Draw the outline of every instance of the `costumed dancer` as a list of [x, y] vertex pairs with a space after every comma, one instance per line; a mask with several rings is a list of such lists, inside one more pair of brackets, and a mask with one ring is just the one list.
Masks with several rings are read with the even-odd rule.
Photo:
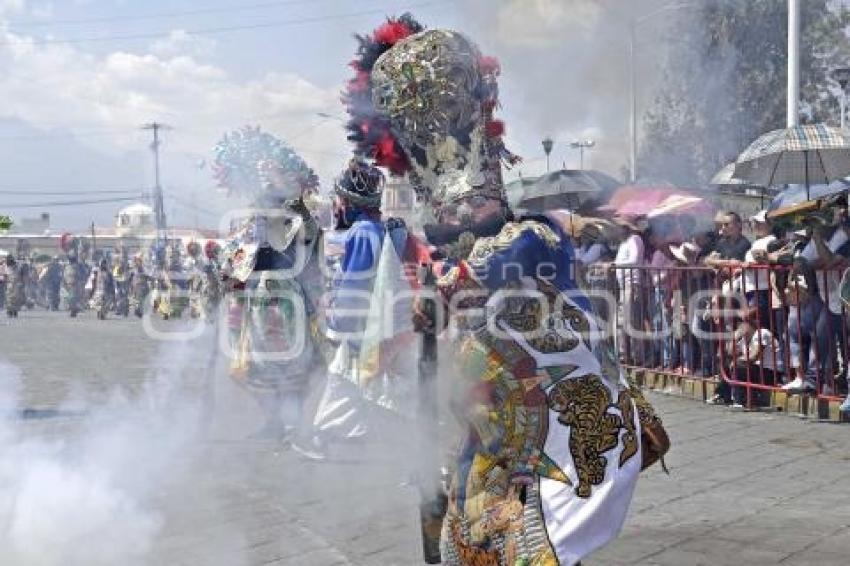
[[95, 312], [99, 320], [105, 320], [114, 298], [114, 283], [107, 258], [101, 258], [97, 266], [90, 275], [86, 288], [91, 290], [90, 306]]
[[5, 256], [1, 262], [0, 260], [0, 309], [5, 309], [6, 301], [6, 293], [7, 271]]
[[[503, 124], [492, 117], [497, 104], [498, 62], [481, 54], [465, 36], [449, 30], [423, 30], [409, 15], [390, 22], [364, 40], [355, 80], [350, 84], [353, 137], [363, 154], [409, 178], [437, 216], [425, 229], [428, 240], [444, 254], [437, 286], [451, 317], [448, 344], [457, 372], [449, 377], [454, 399], [451, 406], [465, 430], [453, 458], [441, 547], [444, 565], [574, 564], [616, 536], [625, 518], [639, 471], [666, 451], [666, 437], [651, 407], [619, 370], [612, 340], [601, 336], [589, 302], [578, 289], [572, 275], [573, 249], [560, 225], [544, 216], [515, 219], [507, 205], [501, 177], [502, 161], [516, 161], [502, 144]], [[419, 308], [416, 318], [419, 325], [429, 325]]]
[[139, 319], [143, 316], [146, 306], [146, 301], [151, 289], [151, 276], [146, 272], [143, 254], [140, 252], [133, 257], [133, 265], [128, 278], [129, 308]]
[[166, 245], [164, 256], [157, 273], [156, 284], [158, 291], [156, 309], [164, 321], [173, 318], [181, 318], [184, 310], [189, 306], [188, 285], [188, 280], [181, 257], [180, 246], [178, 242], [174, 242], [170, 245]]
[[204, 254], [207, 260], [204, 265], [200, 283], [200, 292], [202, 300], [201, 311], [204, 318], [210, 321], [215, 319], [220, 306], [222, 293], [221, 274], [218, 262], [221, 249], [217, 242], [213, 240], [208, 240], [204, 247]]
[[309, 197], [318, 185], [318, 178], [302, 159], [282, 141], [258, 128], [246, 127], [226, 135], [215, 147], [216, 157], [213, 166], [218, 183], [232, 195], [250, 199], [252, 212], [234, 229], [223, 250], [222, 276], [228, 299], [228, 328], [231, 350], [231, 377], [250, 392], [264, 411], [266, 423], [254, 437], [280, 439], [290, 434], [299, 422], [310, 376], [317, 362], [315, 324], [316, 302], [323, 287], [317, 254], [321, 233], [309, 208]]
[[65, 266], [63, 272], [63, 282], [68, 298], [68, 304], [69, 312], [71, 317], [76, 317], [82, 309], [84, 304], [84, 300], [85, 284], [88, 276], [86, 268], [82, 261], [80, 261], [80, 251], [82, 246], [79, 240], [73, 237], [69, 234], [66, 234], [61, 237], [60, 243], [61, 249], [67, 254], [68, 262]]
[[59, 256], [53, 256], [46, 268], [43, 275], [42, 280], [45, 290], [45, 295], [48, 309], [52, 311], [58, 311], [60, 304], [60, 295], [62, 280], [63, 268], [59, 261]]
[[5, 260], [6, 270], [6, 286], [5, 307], [8, 318], [16, 318], [21, 308], [25, 306], [26, 302], [26, 271], [24, 262], [18, 262], [12, 254], [8, 254]]
[[130, 287], [130, 267], [127, 252], [127, 250], [122, 247], [113, 259], [112, 277], [114, 284], [114, 310], [117, 315], [127, 317], [130, 309], [129, 303]]
[[[404, 222], [393, 218], [382, 220], [380, 210], [384, 180], [382, 172], [361, 159], [353, 159], [335, 184], [334, 214], [338, 233], [344, 231], [339, 258], [329, 288], [324, 331], [327, 338], [328, 376], [313, 419], [294, 446], [301, 454], [313, 459], [323, 459], [330, 442], [362, 437], [367, 434], [369, 417], [376, 405], [400, 415], [409, 415], [415, 399], [416, 337], [409, 319], [410, 306], [404, 307], [405, 292], [416, 288], [415, 267], [428, 258], [428, 249], [410, 235]], [[387, 304], [393, 306], [393, 322], [386, 327]], [[398, 277], [403, 270], [407, 277]]]
[[186, 245], [187, 258], [184, 267], [187, 277], [188, 296], [189, 306], [189, 314], [190, 318], [200, 318], [204, 315], [203, 297], [204, 279], [203, 275], [205, 267], [201, 256], [201, 247], [199, 243], [195, 241], [191, 241]]

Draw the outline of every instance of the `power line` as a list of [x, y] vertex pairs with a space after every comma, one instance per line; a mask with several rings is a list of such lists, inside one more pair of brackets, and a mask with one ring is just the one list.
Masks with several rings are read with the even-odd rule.
[[95, 204], [100, 204], [135, 201], [139, 201], [138, 197], [129, 197], [125, 198], [96, 199], [86, 200], [60, 201], [39, 203], [19, 204], [14, 204], [4, 203], [2, 207], [11, 209], [30, 208], [42, 208], [49, 207], [72, 206], [79, 206]]
[[35, 189], [31, 190], [21, 189], [0, 189], [0, 194], [7, 195], [40, 196], [60, 196], [94, 194], [129, 194], [127, 193], [141, 194], [142, 189], [91, 189], [69, 190], [49, 190]]
[[34, 140], [38, 141], [46, 139], [74, 138], [97, 137], [121, 137], [128, 136], [132, 133], [136, 133], [135, 130], [111, 128], [105, 128], [101, 130], [97, 130], [74, 132], [60, 132], [54, 133], [28, 134], [0, 136], [0, 141], [30, 141]]
[[156, 13], [157, 14], [101, 17], [95, 18], [40, 21], [31, 21], [9, 22], [10, 27], [49, 27], [59, 25], [82, 25], [104, 23], [111, 23], [127, 21], [143, 21], [191, 16], [249, 11], [277, 7], [313, 3], [318, 0], [279, 0], [279, 1], [259, 3], [251, 5], [201, 9], [185, 11]]
[[[244, 25], [201, 28], [194, 30], [184, 30], [188, 35], [209, 35], [248, 30], [263, 29], [329, 21], [386, 13], [386, 9], [382, 8], [348, 13], [295, 19]], [[63, 44], [93, 43], [120, 40], [151, 39], [155, 38], [168, 37], [172, 30], [171, 31], [104, 36], [61, 39], [26, 39], [18, 41], [2, 41], [0, 45], [40, 45]], [[450, 0], [439, 0], [399, 8], [398, 11], [409, 11], [446, 3]]]

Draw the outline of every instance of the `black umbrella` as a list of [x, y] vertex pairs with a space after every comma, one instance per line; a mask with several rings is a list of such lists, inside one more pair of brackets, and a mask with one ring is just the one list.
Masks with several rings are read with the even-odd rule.
[[565, 209], [576, 210], [590, 200], [597, 199], [610, 192], [621, 185], [617, 180], [601, 172], [593, 170], [568, 170], [564, 169], [549, 173], [531, 182], [525, 181], [521, 184], [522, 193], [518, 200], [518, 208], [536, 212], [542, 212], [554, 209]]

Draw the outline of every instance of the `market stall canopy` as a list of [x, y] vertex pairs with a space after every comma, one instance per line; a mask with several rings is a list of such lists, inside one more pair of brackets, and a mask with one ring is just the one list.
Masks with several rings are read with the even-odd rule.
[[600, 198], [609, 193], [621, 184], [615, 179], [604, 173], [593, 170], [568, 170], [564, 169], [552, 172], [535, 179], [521, 179], [519, 183], [512, 183], [507, 189], [513, 193], [509, 198], [517, 208], [535, 212], [542, 212], [554, 209], [568, 209], [575, 210], [580, 208], [590, 200]]
[[776, 130], [763, 135], [751, 144], [737, 159], [733, 177], [754, 185], [769, 187], [791, 184], [802, 184], [808, 193], [811, 186], [817, 184], [827, 184], [850, 175], [850, 137], [838, 129], [821, 124], [815, 124]]

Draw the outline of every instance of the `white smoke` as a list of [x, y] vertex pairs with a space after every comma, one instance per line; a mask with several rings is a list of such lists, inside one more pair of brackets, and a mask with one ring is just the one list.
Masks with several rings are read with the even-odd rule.
[[[110, 401], [80, 413], [61, 412], [47, 420], [28, 419], [19, 402], [17, 385], [22, 377], [15, 367], [0, 363], [0, 564], [11, 566], [83, 566], [147, 564], [166, 522], [155, 501], [167, 487], [186, 475], [197, 452], [193, 451], [200, 431], [202, 405], [184, 390], [181, 368], [198, 366], [200, 352], [187, 352], [185, 345], [163, 352], [160, 358], [170, 370], [160, 369], [150, 385], [132, 399], [116, 395]], [[58, 440], [43, 440], [58, 435]]]

